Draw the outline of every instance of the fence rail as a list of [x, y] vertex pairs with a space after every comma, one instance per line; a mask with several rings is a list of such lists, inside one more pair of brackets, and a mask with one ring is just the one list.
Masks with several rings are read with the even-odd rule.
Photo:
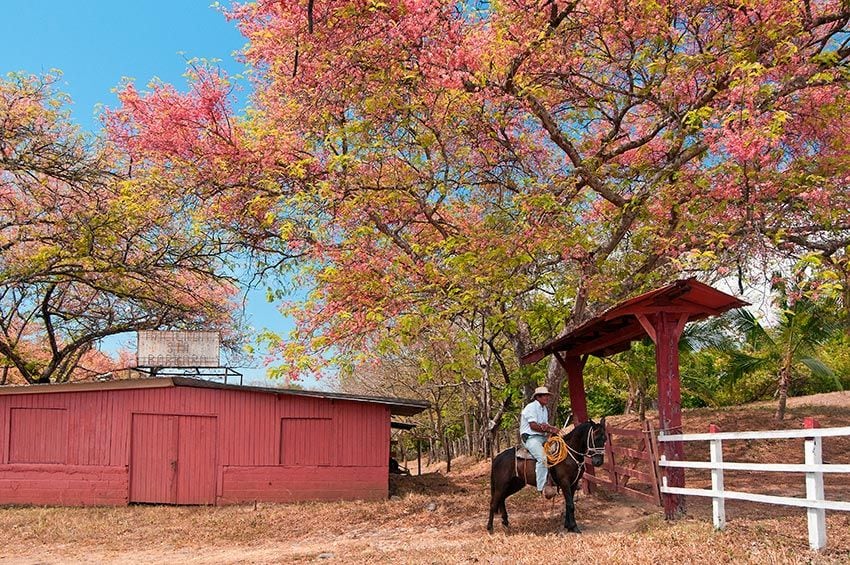
[[[830, 428], [819, 428], [815, 419], [805, 418], [806, 429], [735, 432], [718, 432], [713, 425], [711, 433], [699, 434], [659, 435], [658, 442], [687, 441], [709, 441], [710, 461], [675, 461], [660, 457], [659, 466], [669, 468], [707, 469], [711, 471], [712, 486], [711, 490], [668, 486], [666, 477], [662, 478], [661, 493], [667, 494], [699, 496], [712, 498], [714, 527], [718, 529], [725, 528], [725, 499], [731, 499], [807, 508], [809, 539], [810, 548], [820, 550], [826, 547], [827, 540], [825, 518], [825, 510], [850, 511], [850, 502], [826, 500], [824, 494], [823, 473], [850, 473], [850, 464], [822, 464], [822, 437], [850, 436], [850, 427]], [[723, 462], [722, 445], [724, 440], [789, 439], [804, 438], [804, 464], [779, 464]], [[737, 470], [772, 472], [792, 472], [805, 474], [806, 498], [787, 497], [725, 490], [723, 470]]]
[[844, 464], [826, 464], [818, 465], [796, 464], [773, 464], [751, 463], [725, 462], [677, 461], [668, 461], [662, 466], [671, 467], [701, 469], [743, 470], [750, 471], [781, 472], [811, 472], [834, 473], [850, 473], [850, 465]]
[[686, 488], [668, 487], [662, 492], [670, 492], [675, 494], [679, 494], [712, 497], [717, 497], [721, 496], [725, 499], [731, 499], [779, 505], [783, 505], [808, 508], [821, 508], [827, 510], [846, 511], [850, 511], [850, 502], [833, 501], [823, 500], [819, 501], [792, 497], [787, 497], [723, 490], [725, 491], [714, 491]]
[[668, 435], [659, 433], [658, 442], [691, 441], [722, 440], [775, 439], [786, 439], [818, 437], [850, 436], [850, 427], [838, 427], [834, 428], [822, 428], [787, 430], [776, 430], [708, 433]]

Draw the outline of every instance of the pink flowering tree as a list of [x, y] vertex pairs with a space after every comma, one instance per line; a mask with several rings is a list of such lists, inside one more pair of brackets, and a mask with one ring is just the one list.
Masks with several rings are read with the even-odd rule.
[[[452, 324], [488, 349], [505, 380], [516, 371], [516, 354], [618, 299], [687, 271], [709, 277], [751, 267], [754, 258], [820, 256], [823, 268], [846, 280], [848, 232], [848, 75], [850, 6], [838, 0], [741, 2], [523, 1], [485, 5], [434, 0], [281, 1], [234, 5], [228, 13], [249, 40], [243, 57], [251, 69], [253, 96], [244, 116], [232, 112], [227, 78], [209, 67], [195, 67], [187, 94], [158, 83], [142, 94], [130, 84], [122, 92], [122, 105], [106, 116], [110, 132], [135, 159], [203, 191], [209, 220], [233, 229], [272, 266], [295, 266], [297, 282], [310, 289], [306, 299], [285, 307], [299, 322], [295, 335], [278, 341], [290, 374], [321, 370], [330, 359], [355, 367], [362, 352], [415, 337], [426, 328]], [[561, 375], [553, 364], [548, 375], [549, 387], [559, 391]]]
[[147, 169], [144, 179], [133, 175], [133, 160], [112, 145], [81, 135], [68, 119], [64, 98], [53, 89], [54, 77], [18, 76], [0, 82], [0, 362], [28, 383], [64, 382], [88, 359], [94, 364], [94, 345], [107, 336], [144, 329], [203, 326], [217, 328], [232, 325], [234, 284], [225, 274], [225, 246], [218, 237], [200, 230], [194, 219], [196, 200], [167, 178]]

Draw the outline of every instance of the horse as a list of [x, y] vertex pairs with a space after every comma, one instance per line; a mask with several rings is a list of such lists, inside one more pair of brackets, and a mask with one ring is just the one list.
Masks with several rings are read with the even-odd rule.
[[[604, 464], [604, 447], [606, 439], [604, 416], [598, 424], [591, 420], [581, 423], [568, 433], [561, 436], [567, 445], [568, 455], [565, 460], [549, 468], [553, 482], [560, 487], [565, 499], [565, 512], [564, 527], [568, 532], [580, 533], [575, 517], [574, 494], [585, 471], [584, 460], [588, 455], [594, 468]], [[506, 498], [521, 490], [526, 485], [536, 486], [535, 460], [517, 458], [516, 448], [512, 447], [503, 451], [493, 459], [491, 467], [491, 497], [487, 530], [492, 534], [494, 514], [500, 511], [503, 527], [509, 527], [508, 514], [505, 504]]]

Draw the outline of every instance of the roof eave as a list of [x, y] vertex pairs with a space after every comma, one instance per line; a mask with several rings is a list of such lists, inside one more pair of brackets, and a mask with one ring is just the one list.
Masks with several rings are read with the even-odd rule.
[[[718, 315], [729, 310], [749, 305], [749, 303], [698, 281], [694, 278], [676, 280], [669, 284], [626, 300], [610, 308], [598, 315], [582, 323], [563, 335], [551, 340], [541, 347], [521, 357], [520, 364], [525, 365], [535, 363], [555, 352], [565, 351], [564, 346], [584, 331], [602, 321], [614, 320], [625, 316], [634, 315], [628, 311], [642, 302], [666, 298], [670, 300], [675, 300], [696, 290], [724, 296], [729, 299], [724, 303], [715, 307], [703, 306], [706, 312], [701, 314], [695, 313], [688, 321], [695, 321], [713, 315]], [[629, 342], [642, 338], [639, 336], [628, 340]], [[615, 348], [608, 346], [612, 355]], [[595, 351], [585, 353], [597, 355]]]
[[389, 407], [391, 415], [412, 416], [420, 413], [430, 407], [430, 403], [421, 400], [384, 397], [374, 397], [317, 391], [248, 386], [220, 383], [185, 377], [156, 377], [152, 378], [119, 380], [115, 381], [5, 386], [0, 387], [0, 395], [13, 395], [118, 390], [178, 387], [204, 388], [243, 391], [270, 394], [315, 397], [336, 400], [381, 404]]

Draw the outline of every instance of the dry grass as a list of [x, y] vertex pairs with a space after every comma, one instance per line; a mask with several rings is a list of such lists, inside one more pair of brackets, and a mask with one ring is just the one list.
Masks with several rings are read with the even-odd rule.
[[[847, 563], [850, 559], [850, 514], [828, 512], [829, 550], [821, 555], [812, 554], [807, 547], [805, 512], [799, 509], [730, 502], [727, 507], [728, 525], [724, 532], [713, 532], [710, 521], [710, 501], [689, 499], [687, 519], [666, 524], [659, 509], [615, 495], [581, 496], [577, 503], [577, 518], [584, 531], [583, 535], [561, 534], [560, 507], [544, 514], [530, 489], [509, 499], [512, 525], [510, 532], [498, 528], [492, 537], [485, 532], [489, 463], [458, 460], [449, 476], [435, 468], [420, 477], [394, 477], [392, 500], [376, 502], [309, 503], [285, 505], [267, 504], [213, 508], [195, 507], [139, 506], [115, 508], [0, 508], [0, 563], [104, 562], [135, 563], [267, 563], [329, 561], [349, 563], [525, 563], [582, 561], [589, 563], [708, 563]], [[721, 411], [699, 410], [685, 414], [686, 431], [704, 431], [709, 421], [717, 423], [725, 430], [771, 428], [772, 405], [758, 405]], [[850, 393], [793, 400], [787, 427], [799, 427], [802, 417], [812, 415], [828, 426], [850, 425]], [[741, 442], [726, 453], [727, 460], [802, 460], [801, 451], [786, 444], [751, 445]], [[757, 492], [790, 491], [803, 485], [800, 476], [767, 483], [763, 476], [743, 475], [726, 480]], [[825, 443], [826, 460], [837, 463], [850, 461], [850, 445], [827, 439]], [[850, 500], [850, 486], [845, 479], [828, 487], [828, 496]], [[618, 425], [633, 424], [627, 416], [613, 419]], [[688, 475], [689, 484], [699, 484], [705, 477]]]

